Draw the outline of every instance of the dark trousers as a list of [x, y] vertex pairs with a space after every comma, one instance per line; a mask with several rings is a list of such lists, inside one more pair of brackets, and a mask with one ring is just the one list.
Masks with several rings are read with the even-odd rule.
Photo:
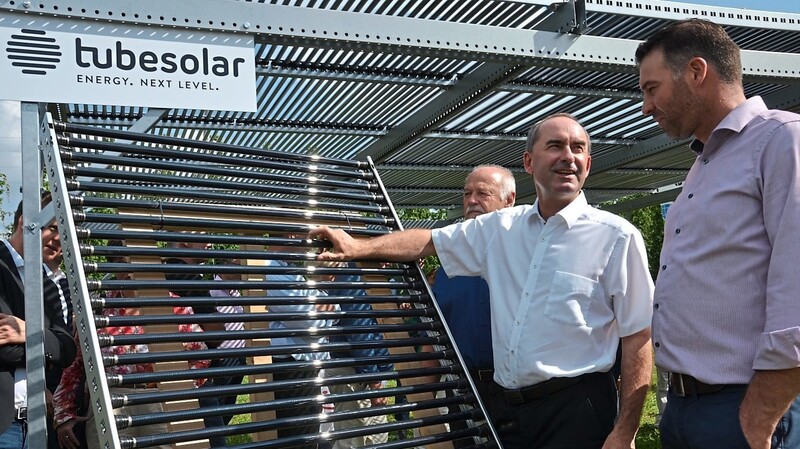
[[[495, 427], [504, 449], [600, 449], [612, 429], [617, 415], [617, 393], [615, 381], [609, 373], [598, 373], [586, 376], [584, 381], [543, 397], [519, 404], [509, 404], [504, 401], [501, 408], [493, 417]], [[503, 397], [503, 388], [493, 383], [493, 394]]]
[[[300, 405], [283, 408], [276, 410], [276, 419], [313, 415], [318, 415], [323, 411], [320, 403], [305, 403]], [[301, 387], [275, 391], [275, 400], [304, 397], [312, 397], [321, 395], [321, 388], [313, 386]], [[273, 372], [273, 381], [308, 379], [318, 377], [319, 369], [294, 369], [283, 371]], [[282, 427], [277, 430], [278, 438], [307, 435], [315, 435], [319, 433], [320, 426], [318, 421], [311, 424], [300, 426]], [[292, 446], [299, 449], [317, 449], [317, 443]], [[273, 357], [273, 364], [282, 363], [289, 360], [283, 360]]]
[[[198, 399], [199, 407], [208, 407], [224, 405], [228, 406], [236, 404], [237, 395], [207, 397]], [[211, 387], [228, 386], [241, 384], [244, 376], [238, 376], [234, 377], [218, 377], [210, 379], [200, 388]], [[204, 418], [204, 424], [206, 428], [228, 425], [232, 418], [232, 414], [224, 416], [212, 416]], [[242, 366], [246, 364], [245, 358], [234, 358], [232, 359], [222, 359], [212, 360], [210, 367], [229, 367]], [[209, 438], [211, 448], [226, 446], [226, 436], [216, 436]]]
[[[487, 418], [491, 420], [498, 412], [504, 405], [502, 396], [492, 392], [492, 387], [493, 383], [490, 379], [484, 380], [480, 380], [475, 374], [472, 377], [479, 396], [483, 404], [488, 417]], [[453, 441], [453, 447], [457, 449], [461, 448], [472, 447], [475, 443], [473, 438], [464, 438]], [[450, 423], [450, 427], [451, 431], [464, 430], [468, 428], [467, 423], [463, 421], [455, 421]], [[451, 413], [456, 413], [460, 412], [460, 406], [450, 406]], [[452, 395], [452, 391], [447, 391], [448, 396]]]
[[[750, 449], [742, 432], [739, 417], [739, 408], [747, 388], [745, 385], [731, 385], [716, 393], [696, 396], [677, 396], [670, 390], [666, 407], [660, 423], [660, 430], [663, 449], [714, 449], [718, 448], [733, 449]], [[800, 398], [798, 396], [780, 421], [772, 438], [772, 449], [787, 449], [800, 448]]]

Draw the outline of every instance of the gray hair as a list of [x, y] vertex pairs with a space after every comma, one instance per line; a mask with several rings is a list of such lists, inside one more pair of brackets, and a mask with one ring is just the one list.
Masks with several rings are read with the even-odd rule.
[[499, 193], [502, 201], [506, 201], [512, 193], [516, 193], [516, 182], [513, 173], [505, 167], [495, 164], [482, 164], [475, 167], [469, 174], [471, 175], [480, 169], [487, 168], [491, 168], [497, 170], [501, 175], [500, 191]]

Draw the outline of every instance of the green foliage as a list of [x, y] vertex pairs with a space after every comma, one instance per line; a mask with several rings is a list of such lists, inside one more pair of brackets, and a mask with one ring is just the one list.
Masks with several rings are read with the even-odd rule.
[[659, 205], [654, 205], [645, 208], [639, 209], [623, 215], [640, 230], [644, 239], [648, 257], [649, 269], [654, 280], [656, 279], [659, 269], [659, 265], [660, 253], [663, 241], [664, 223]]
[[418, 220], [438, 220], [447, 218], [447, 210], [418, 208], [413, 208], [411, 209], [398, 209], [397, 214], [401, 221]]
[[[10, 188], [7, 177], [4, 173], [0, 173], [0, 221], [4, 221], [8, 216], [13, 215], [3, 210], [3, 206], [4, 202], [10, 198]], [[9, 225], [8, 233], [10, 234], [12, 224]]]
[[[397, 210], [398, 218], [403, 222], [414, 220], [442, 220], [447, 218], [447, 210], [437, 209], [432, 209], [416, 208], [414, 209], [405, 209]], [[441, 265], [441, 264], [437, 256], [428, 256], [421, 261], [421, 267], [426, 276], [431, 276]]]
[[640, 427], [636, 437], [636, 449], [661, 449], [659, 432], [655, 422], [657, 414], [656, 395], [657, 386], [656, 375], [656, 371], [654, 366], [653, 371], [653, 375], [644, 406], [640, 423]]

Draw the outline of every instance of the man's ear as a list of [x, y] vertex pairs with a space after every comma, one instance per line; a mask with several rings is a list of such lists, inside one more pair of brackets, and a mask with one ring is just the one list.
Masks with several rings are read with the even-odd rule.
[[527, 173], [533, 175], [532, 158], [531, 152], [527, 151], [526, 150], [523, 154], [523, 163], [525, 170]]
[[696, 85], [702, 83], [706, 78], [708, 74], [709, 66], [706, 60], [701, 57], [694, 57], [688, 62], [684, 72], [686, 82], [692, 85]]
[[507, 207], [511, 207], [515, 205], [516, 193], [517, 192], [510, 192], [507, 197], [506, 200], [506, 205]]

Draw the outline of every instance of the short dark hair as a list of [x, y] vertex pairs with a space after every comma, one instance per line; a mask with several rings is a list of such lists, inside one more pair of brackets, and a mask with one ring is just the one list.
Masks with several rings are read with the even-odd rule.
[[587, 154], [591, 154], [591, 138], [588, 132], [577, 118], [573, 114], [562, 112], [551, 114], [539, 120], [532, 125], [529, 130], [526, 142], [526, 151], [531, 152], [535, 143], [539, 136], [539, 131], [542, 124], [553, 118], [564, 117], [572, 120], [582, 127], [587, 137]]
[[[20, 201], [14, 215], [12, 226], [12, 233], [15, 233], [17, 230], [19, 220], [22, 215], [23, 205], [23, 201]], [[46, 190], [42, 190], [40, 197], [40, 207], [43, 208], [50, 203], [52, 199], [51, 192]]]
[[707, 20], [693, 18], [670, 23], [658, 30], [638, 46], [635, 55], [637, 66], [648, 54], [657, 49], [662, 49], [665, 60], [675, 75], [682, 73], [689, 61], [695, 57], [701, 57], [714, 67], [722, 81], [727, 84], [742, 83], [742, 69], [740, 49], [736, 43], [731, 39], [722, 26]]

